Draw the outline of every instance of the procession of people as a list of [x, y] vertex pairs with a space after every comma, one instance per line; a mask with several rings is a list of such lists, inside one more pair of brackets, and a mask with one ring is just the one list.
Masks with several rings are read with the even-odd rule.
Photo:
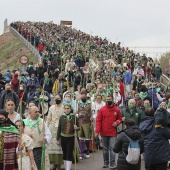
[[[136, 53], [128, 48], [121, 46], [121, 43], [113, 43], [104, 38], [87, 34], [71, 27], [52, 23], [36, 22], [22, 22], [20, 21], [11, 23], [11, 27], [15, 29], [29, 42], [38, 50], [42, 59], [42, 63], [36, 63], [30, 62], [24, 72], [17, 68], [14, 70], [6, 70], [5, 74], [0, 76], [0, 138], [1, 142], [0, 151], [0, 169], [5, 170], [13, 169], [14, 170], [52, 170], [61, 169], [64, 163], [65, 170], [71, 170], [73, 162], [76, 170], [76, 164], [91, 156], [90, 152], [93, 152], [99, 148], [103, 148], [103, 168], [107, 168], [121, 170], [141, 170], [141, 155], [135, 165], [126, 160], [129, 150], [129, 144], [133, 141], [138, 141], [140, 148], [139, 155], [143, 154], [146, 170], [166, 170], [170, 156], [170, 114], [170, 83], [166, 88], [160, 85], [160, 79], [162, 72], [159, 63], [155, 63], [152, 58], [142, 54]], [[118, 153], [118, 160], [116, 160], [116, 153]]]

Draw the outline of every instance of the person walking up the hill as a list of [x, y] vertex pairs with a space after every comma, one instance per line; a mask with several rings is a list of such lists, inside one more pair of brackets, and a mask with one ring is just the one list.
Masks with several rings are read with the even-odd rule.
[[19, 74], [15, 73], [11, 81], [12, 89], [15, 93], [16, 92], [19, 90], [19, 82], [18, 75]]
[[125, 93], [127, 94], [131, 91], [130, 88], [132, 77], [131, 73], [126, 66], [125, 68], [124, 66], [124, 75], [123, 73], [125, 87]]
[[160, 80], [160, 76], [162, 75], [162, 70], [158, 64], [157, 64], [153, 70], [153, 73], [157, 80]]

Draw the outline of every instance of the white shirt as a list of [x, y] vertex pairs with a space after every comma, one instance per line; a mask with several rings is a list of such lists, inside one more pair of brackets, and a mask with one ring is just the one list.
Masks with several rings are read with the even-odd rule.
[[101, 107], [103, 107], [106, 103], [102, 101], [100, 102], [102, 103], [92, 102], [92, 112], [94, 109], [93, 118], [95, 118], [97, 117], [97, 114]]
[[21, 119], [19, 118], [21, 117], [20, 114], [19, 114], [15, 112], [13, 112], [17, 114], [16, 115], [13, 121], [11, 121], [15, 124], [16, 121]]

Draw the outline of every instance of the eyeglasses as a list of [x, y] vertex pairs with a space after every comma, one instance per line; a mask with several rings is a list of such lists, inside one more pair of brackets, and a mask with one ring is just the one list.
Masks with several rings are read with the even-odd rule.
[[69, 108], [63, 108], [66, 109], [71, 109]]

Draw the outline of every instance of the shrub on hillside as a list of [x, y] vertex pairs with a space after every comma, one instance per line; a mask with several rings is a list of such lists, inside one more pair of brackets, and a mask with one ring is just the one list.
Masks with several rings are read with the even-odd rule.
[[160, 64], [163, 72], [165, 74], [170, 74], [170, 53], [166, 53], [162, 56], [161, 56], [160, 60]]

